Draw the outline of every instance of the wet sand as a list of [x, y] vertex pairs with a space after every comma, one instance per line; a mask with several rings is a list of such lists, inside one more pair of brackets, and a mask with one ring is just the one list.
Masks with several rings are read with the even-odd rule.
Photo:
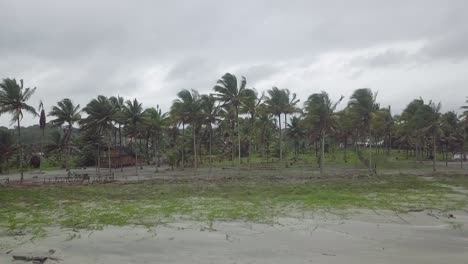
[[[26, 237], [1, 237], [0, 263], [23, 263], [12, 261], [12, 255], [48, 255], [50, 250], [56, 251], [51, 255], [63, 260], [58, 263], [101, 263], [105, 264], [136, 263], [361, 263], [468, 263], [468, 212], [453, 212], [454, 218], [449, 218], [447, 214], [428, 211], [399, 214], [389, 211], [377, 211], [361, 210], [350, 212], [318, 212], [295, 218], [278, 218], [275, 224], [264, 224], [237, 222], [222, 222], [206, 223], [186, 221], [178, 221], [149, 228], [143, 227], [107, 227], [103, 230], [87, 231], [77, 231], [55, 228], [49, 229], [46, 237], [32, 240]], [[56, 263], [50, 260], [46, 263]]]

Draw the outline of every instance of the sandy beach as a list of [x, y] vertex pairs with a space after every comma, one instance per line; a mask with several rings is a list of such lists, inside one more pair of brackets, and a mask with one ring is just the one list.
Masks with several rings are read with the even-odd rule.
[[[379, 211], [362, 210], [345, 213], [316, 212], [303, 218], [278, 218], [275, 224], [260, 224], [245, 222], [215, 222], [211, 223], [184, 221], [162, 224], [150, 228], [138, 226], [112, 227], [92, 231], [49, 228], [48, 233], [44, 238], [30, 240], [26, 237], [2, 237], [0, 263], [22, 263], [11, 259], [13, 255], [53, 256], [60, 259], [59, 263], [100, 263], [104, 264], [135, 263], [370, 263], [466, 263], [468, 259], [468, 215], [465, 211], [454, 212], [452, 218], [448, 214], [431, 211], [413, 212], [400, 214], [390, 211]], [[56, 262], [48, 260], [47, 264]]]

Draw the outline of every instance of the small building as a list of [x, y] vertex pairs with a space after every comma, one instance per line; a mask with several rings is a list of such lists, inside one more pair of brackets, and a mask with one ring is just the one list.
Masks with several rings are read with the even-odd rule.
[[[117, 146], [118, 147], [111, 147], [110, 149], [110, 153], [111, 167], [113, 168], [117, 168], [129, 166], [135, 166], [135, 156], [134, 152], [130, 149], [125, 147], [121, 147]], [[100, 160], [101, 167], [109, 167], [108, 162], [109, 160], [108, 153], [107, 149], [103, 149], [101, 153]], [[138, 156], [138, 164], [142, 164], [144, 159], [142, 155], [140, 161], [140, 156]]]

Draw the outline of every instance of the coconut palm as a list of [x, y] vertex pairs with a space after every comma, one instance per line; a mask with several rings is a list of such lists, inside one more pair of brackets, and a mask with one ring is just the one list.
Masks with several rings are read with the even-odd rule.
[[249, 132], [246, 133], [246, 134], [248, 138], [248, 153], [249, 161], [250, 163], [251, 152], [251, 148], [253, 136], [255, 135], [255, 119], [256, 119], [258, 115], [258, 111], [259, 107], [262, 103], [262, 101], [264, 97], [264, 93], [262, 93], [260, 97], [256, 90], [252, 89], [253, 92], [251, 94], [245, 101], [241, 108], [241, 112], [248, 114], [248, 119], [247, 121], [248, 125], [246, 128]]
[[440, 109], [441, 109], [441, 103], [436, 104], [431, 101], [421, 109], [427, 109], [424, 114], [419, 116], [420, 120], [424, 120], [425, 124], [423, 131], [427, 133], [431, 137], [432, 141], [433, 161], [433, 171], [436, 172], [437, 148], [437, 144], [439, 139], [444, 136], [444, 132], [442, 128]]
[[369, 161], [368, 163], [370, 172], [373, 171], [372, 166], [372, 143], [370, 140], [372, 136], [371, 129], [371, 120], [374, 112], [379, 109], [379, 105], [376, 102], [377, 93], [373, 93], [369, 88], [362, 88], [354, 91], [348, 103], [348, 107], [351, 112], [356, 119], [355, 121], [356, 127], [360, 135], [363, 140], [367, 137], [369, 140]]
[[[83, 108], [83, 112], [87, 114], [86, 118], [80, 120], [81, 129], [87, 133], [93, 134], [97, 135], [106, 139], [108, 154], [108, 159], [109, 175], [112, 173], [111, 154], [112, 132], [114, 128], [113, 121], [118, 111], [109, 99], [110, 98], [100, 95], [97, 98], [92, 100]], [[97, 157], [100, 159], [100, 156]]]
[[[124, 107], [123, 112], [125, 123], [126, 134], [131, 138], [132, 142], [133, 150], [135, 154], [135, 165], [136, 175], [138, 175], [138, 147], [136, 144], [137, 137], [141, 137], [142, 133], [142, 129], [141, 125], [143, 120], [144, 113], [142, 103], [139, 103], [136, 98], [133, 101], [127, 100]], [[117, 108], [114, 107], [116, 113], [119, 113]], [[113, 117], [115, 121], [115, 114]]]
[[333, 132], [336, 127], [335, 111], [337, 106], [342, 100], [343, 96], [336, 102], [333, 103], [326, 92], [322, 91], [321, 93], [316, 93], [311, 95], [305, 103], [306, 118], [305, 122], [312, 126], [319, 133], [319, 137], [321, 142], [320, 161], [320, 172], [323, 173], [324, 167], [324, 155], [325, 139], [328, 132]]
[[282, 132], [281, 115], [287, 111], [289, 103], [289, 99], [286, 92], [276, 87], [271, 88], [273, 89], [267, 91], [268, 95], [265, 100], [265, 104], [267, 109], [270, 113], [278, 118], [278, 130], [279, 136], [280, 162], [282, 159]]
[[57, 106], [53, 106], [51, 110], [48, 115], [56, 118], [50, 121], [51, 125], [59, 127], [65, 126], [64, 141], [66, 146], [65, 165], [66, 170], [69, 171], [70, 167], [69, 166], [69, 159], [71, 152], [70, 144], [73, 125], [78, 122], [81, 118], [80, 111], [80, 105], [74, 105], [72, 101], [68, 98], [65, 98], [57, 103]]
[[306, 134], [302, 123], [303, 120], [300, 117], [294, 116], [291, 119], [291, 121], [288, 125], [289, 130], [287, 132], [288, 137], [292, 139], [294, 143], [294, 154], [296, 158], [299, 152], [300, 143], [303, 138], [305, 138]]
[[220, 107], [216, 104], [216, 99], [213, 95], [209, 94], [211, 95], [202, 95], [201, 98], [201, 105], [203, 116], [203, 122], [207, 128], [209, 136], [209, 159], [210, 167], [212, 164], [212, 155], [213, 133], [213, 125], [217, 123], [219, 120], [220, 111]]
[[13, 114], [11, 120], [12, 124], [17, 123], [18, 139], [17, 143], [19, 147], [20, 153], [20, 172], [21, 174], [20, 183], [24, 182], [23, 181], [23, 150], [21, 142], [21, 131], [20, 122], [23, 117], [23, 113], [30, 113], [36, 116], [37, 114], [36, 110], [31, 106], [27, 104], [28, 99], [29, 100], [36, 90], [36, 88], [24, 88], [22, 79], [19, 84], [16, 79], [12, 79], [6, 78], [0, 84], [0, 115], [7, 113]]
[[155, 155], [158, 161], [154, 164], [157, 172], [160, 164], [160, 158], [161, 142], [163, 129], [166, 127], [167, 118], [167, 114], [162, 112], [158, 105], [156, 108], [149, 108], [144, 111], [143, 122], [144, 127], [147, 129], [152, 136], [152, 143]]
[[238, 164], [240, 167], [241, 159], [241, 140], [239, 124], [239, 114], [240, 106], [252, 95], [253, 91], [245, 87], [247, 83], [245, 78], [243, 76], [239, 84], [235, 75], [227, 73], [221, 77], [218, 81], [214, 88], [213, 88], [215, 92], [214, 96], [221, 102], [225, 105], [230, 105], [234, 108], [235, 114], [235, 124], [237, 129], [238, 145]]
[[195, 89], [191, 91], [184, 89], [177, 94], [178, 98], [174, 100], [173, 104], [171, 108], [172, 112], [175, 116], [179, 116], [184, 123], [189, 123], [191, 127], [193, 139], [193, 164], [194, 168], [197, 168], [197, 146], [196, 135], [203, 118], [202, 107], [202, 102], [201, 98], [199, 94]]

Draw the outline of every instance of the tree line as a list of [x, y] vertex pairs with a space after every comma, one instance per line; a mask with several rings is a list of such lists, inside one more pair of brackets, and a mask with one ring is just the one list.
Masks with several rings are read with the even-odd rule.
[[[367, 88], [356, 89], [345, 104], [344, 97], [332, 98], [324, 91], [312, 94], [302, 103], [290, 89], [274, 87], [262, 93], [248, 87], [246, 78], [227, 73], [217, 81], [210, 94], [200, 94], [197, 90], [180, 90], [167, 113], [157, 106], [146, 108], [136, 99], [126, 100], [119, 96], [109, 96], [99, 95], [83, 107], [66, 97], [47, 111], [42, 102], [37, 109], [27, 103], [37, 88], [25, 88], [22, 80], [5, 78], [0, 84], [0, 115], [11, 114], [11, 122], [16, 125], [16, 137], [7, 131], [0, 131], [0, 165], [17, 154], [22, 178], [25, 160], [24, 147], [21, 140], [21, 121], [25, 113], [37, 116], [42, 135], [39, 152], [60, 153], [65, 169], [70, 170], [70, 159], [82, 152], [83, 159], [79, 162], [94, 165], [100, 161], [99, 151], [106, 150], [111, 164], [110, 152], [114, 148], [125, 148], [137, 159], [160, 166], [162, 160], [173, 167], [197, 167], [201, 164], [212, 164], [215, 160], [230, 160], [238, 166], [254, 157], [275, 157], [282, 165], [297, 158], [300, 153], [316, 153], [319, 167], [323, 172], [327, 146], [338, 146], [344, 150], [343, 158], [346, 162], [346, 149], [352, 148], [369, 170], [373, 171], [372, 148], [378, 147], [389, 153], [393, 149], [403, 150], [417, 160], [432, 159], [435, 171], [437, 153], [463, 153], [466, 134], [466, 112], [459, 116], [453, 111], [441, 113], [441, 104], [419, 98], [410, 102], [400, 115], [393, 115], [390, 106], [382, 107], [377, 101], [377, 93]], [[47, 126], [60, 128], [49, 135], [49, 139], [44, 139], [44, 130]], [[75, 126], [79, 127], [79, 136], [72, 133]], [[336, 110], [341, 103], [342, 110]]]

